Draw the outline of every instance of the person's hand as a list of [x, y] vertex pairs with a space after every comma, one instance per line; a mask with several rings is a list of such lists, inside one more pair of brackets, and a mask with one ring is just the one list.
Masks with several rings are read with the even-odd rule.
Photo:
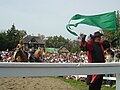
[[79, 34], [81, 35], [77, 38], [81, 41], [84, 42], [86, 37], [86, 35], [84, 34]]

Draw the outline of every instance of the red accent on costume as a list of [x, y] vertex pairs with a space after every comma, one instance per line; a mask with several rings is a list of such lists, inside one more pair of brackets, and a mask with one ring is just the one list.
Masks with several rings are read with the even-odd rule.
[[[80, 45], [80, 47], [86, 47], [88, 51], [88, 63], [92, 63], [92, 57], [93, 43], [91, 42], [81, 42]], [[92, 77], [92, 79], [90, 83], [94, 83], [96, 80], [97, 79], [101, 76], [97, 74], [93, 74]], [[100, 43], [103, 54], [104, 54], [104, 49], [102, 45], [102, 44], [104, 41], [105, 40], [101, 40]]]

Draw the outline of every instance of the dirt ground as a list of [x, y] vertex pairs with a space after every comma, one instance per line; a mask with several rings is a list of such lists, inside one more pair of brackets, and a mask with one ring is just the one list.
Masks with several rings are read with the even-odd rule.
[[36, 77], [22, 78], [18, 77], [20, 78], [0, 78], [0, 90], [76, 90], [76, 89], [67, 83], [58, 79], [49, 77]]

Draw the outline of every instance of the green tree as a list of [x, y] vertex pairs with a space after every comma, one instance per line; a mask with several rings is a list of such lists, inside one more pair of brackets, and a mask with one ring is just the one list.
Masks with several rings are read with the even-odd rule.
[[2, 50], [6, 50], [7, 48], [7, 42], [8, 42], [6, 38], [6, 32], [1, 32], [0, 35], [0, 52]]
[[26, 35], [27, 35], [26, 31], [22, 30], [20, 30], [16, 29], [14, 23], [11, 28], [12, 29], [8, 29], [7, 34], [8, 47], [10, 50], [16, 47], [16, 46], [22, 38]]
[[46, 42], [46, 47], [53, 48], [60, 48], [62, 46], [66, 47], [70, 52], [79, 52], [80, 50], [79, 45], [79, 41], [75, 40], [71, 41], [70, 39], [66, 39], [62, 36], [52, 36], [54, 37], [51, 36], [49, 37], [47, 37]]
[[52, 36], [54, 37], [50, 36], [48, 38], [47, 36], [46, 43], [46, 47], [56, 48], [60, 48], [61, 46], [65, 46], [63, 47], [69, 48], [69, 45], [68, 45], [70, 41], [69, 39], [66, 39], [62, 36]]
[[79, 41], [77, 40], [73, 40], [72, 43], [71, 52], [80, 52], [80, 50]]
[[110, 42], [115, 39], [117, 39], [116, 44], [115, 42], [116, 45], [114, 46], [120, 48], [120, 36], [119, 38], [120, 34], [120, 18], [119, 11], [117, 11], [117, 21], [116, 19], [117, 26], [117, 30], [115, 31], [111, 31], [103, 30], [104, 34], [104, 38], [110, 41]]
[[[107, 41], [111, 42], [116, 39], [118, 40], [114, 43], [113, 47], [120, 47], [120, 36], [119, 38], [120, 34], [120, 29], [119, 29], [115, 31], [109, 31], [103, 30], [104, 34], [104, 39], [109, 40]], [[116, 45], [115, 46], [115, 44], [116, 44]]]

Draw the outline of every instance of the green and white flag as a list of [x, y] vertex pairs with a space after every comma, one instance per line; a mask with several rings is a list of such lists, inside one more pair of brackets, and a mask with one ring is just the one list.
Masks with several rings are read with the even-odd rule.
[[[72, 34], [76, 36], [78, 36], [73, 30], [72, 32], [71, 26], [76, 27], [80, 24], [85, 24], [98, 27], [105, 30], [116, 30], [116, 15], [115, 10], [114, 12], [104, 13], [105, 14], [94, 15], [88, 16], [77, 14], [72, 17], [69, 22], [68, 25], [66, 25], [67, 30]], [[73, 21], [77, 21], [74, 23], [70, 23]]]

